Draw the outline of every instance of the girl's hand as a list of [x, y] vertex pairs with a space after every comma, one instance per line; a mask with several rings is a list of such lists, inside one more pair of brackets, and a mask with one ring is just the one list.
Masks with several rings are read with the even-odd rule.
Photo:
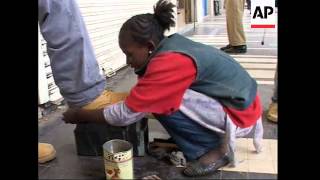
[[103, 112], [103, 109], [89, 110], [79, 109], [81, 108], [74, 109], [70, 108], [64, 113], [63, 114], [63, 118], [62, 120], [66, 123], [76, 124], [83, 123], [106, 123]]

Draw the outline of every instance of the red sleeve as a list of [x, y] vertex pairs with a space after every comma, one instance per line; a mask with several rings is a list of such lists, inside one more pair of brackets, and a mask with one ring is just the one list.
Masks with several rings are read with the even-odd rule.
[[168, 115], [178, 110], [185, 92], [189, 87], [196, 77], [196, 68], [191, 58], [185, 55], [178, 53], [166, 52], [168, 53], [162, 53], [154, 57], [150, 62], [144, 75], [140, 79], [139, 77], [137, 84], [131, 89], [130, 93], [125, 102], [125, 103], [132, 111], [139, 112], [146, 112], [160, 114], [164, 114]]

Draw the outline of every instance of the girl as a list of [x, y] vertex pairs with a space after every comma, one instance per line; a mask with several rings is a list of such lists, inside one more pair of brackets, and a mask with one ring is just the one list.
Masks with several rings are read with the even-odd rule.
[[127, 58], [127, 64], [134, 68], [138, 78], [138, 82], [131, 90], [125, 100], [98, 110], [69, 109], [64, 115], [64, 122], [69, 123], [106, 122], [115, 126], [124, 126], [136, 122], [151, 113], [162, 124], [190, 162], [184, 171], [187, 176], [198, 176], [212, 173], [229, 163], [229, 159], [226, 155], [226, 150], [223, 145], [223, 139], [221, 135], [226, 128], [226, 122], [230, 121], [234, 126], [245, 129], [253, 126], [261, 116], [262, 112], [259, 97], [257, 93], [257, 85], [255, 81], [233, 58], [216, 48], [192, 41], [176, 33], [165, 38], [164, 32], [174, 25], [173, 4], [165, 0], [159, 0], [154, 8], [154, 14], [141, 14], [132, 17], [122, 25], [119, 35], [119, 43], [120, 47]]

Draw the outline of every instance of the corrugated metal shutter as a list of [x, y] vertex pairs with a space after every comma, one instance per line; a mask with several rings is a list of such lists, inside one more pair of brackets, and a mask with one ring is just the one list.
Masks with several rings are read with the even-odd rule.
[[46, 42], [40, 32], [39, 27], [38, 29], [39, 45], [38, 54], [39, 52], [38, 59], [38, 73], [39, 79], [38, 83], [39, 99], [39, 104], [43, 104], [49, 102], [49, 101], [53, 102], [61, 100], [62, 97], [59, 90], [54, 81], [50, 64], [50, 60], [47, 54]]
[[[158, 0], [78, 0], [77, 2], [86, 25], [96, 57], [102, 72], [104, 72], [104, 75], [111, 76], [118, 70], [126, 65], [126, 60], [124, 55], [118, 45], [118, 33], [123, 23], [133, 15], [145, 13], [153, 13], [153, 7]], [[45, 52], [41, 60], [39, 55], [39, 61], [44, 61], [46, 74], [46, 79], [49, 93], [50, 101], [53, 101], [60, 98], [61, 96], [57, 87], [54, 83], [50, 66], [50, 62], [46, 54], [45, 41], [39, 32], [42, 43], [42, 48], [45, 48]], [[166, 32], [166, 35], [176, 32], [176, 28], [172, 28], [170, 32]], [[43, 86], [39, 85], [39, 100], [40, 98], [40, 90]], [[175, 0], [170, 1], [176, 4]]]
[[122, 67], [126, 65], [125, 55], [122, 52], [118, 45], [118, 34], [121, 27], [124, 22], [132, 16], [137, 14], [146, 13], [153, 13], [153, 6], [158, 0], [78, 0], [79, 7], [82, 14], [93, 46], [95, 51], [96, 57], [99, 63], [101, 69], [104, 70], [105, 75], [110, 76], [116, 71]]

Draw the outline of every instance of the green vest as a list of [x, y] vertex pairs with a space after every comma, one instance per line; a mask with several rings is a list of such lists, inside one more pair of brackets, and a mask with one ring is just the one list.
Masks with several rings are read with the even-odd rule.
[[[176, 52], [184, 54], [190, 57], [195, 63], [197, 70], [196, 80], [191, 85], [189, 88], [196, 91], [207, 95], [217, 100], [223, 105], [237, 109], [242, 110], [248, 107], [252, 103], [256, 96], [257, 90], [257, 83], [247, 72], [243, 67], [230, 56], [222, 51], [211, 46], [192, 41], [178, 34], [174, 34], [165, 38], [164, 38], [150, 56], [149, 61], [157, 54], [167, 52]], [[143, 75], [148, 64], [148, 62], [144, 67], [136, 71], [139, 76]]]

